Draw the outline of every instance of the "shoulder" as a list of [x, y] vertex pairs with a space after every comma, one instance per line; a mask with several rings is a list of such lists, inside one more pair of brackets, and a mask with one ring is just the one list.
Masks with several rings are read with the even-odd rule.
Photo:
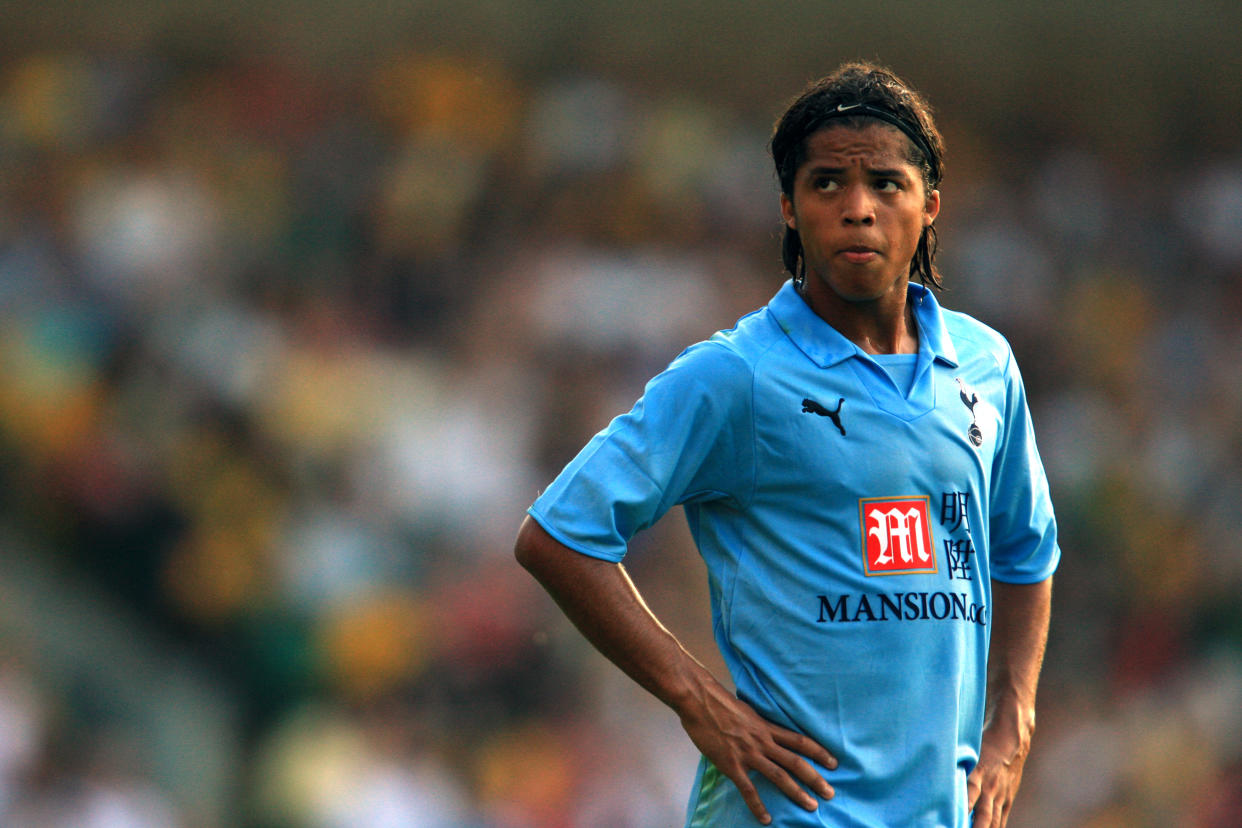
[[946, 330], [958, 352], [959, 359], [964, 362], [979, 360], [988, 360], [994, 363], [999, 370], [1007, 371], [1012, 362], [1013, 353], [1009, 342], [1000, 332], [970, 315], [963, 312], [941, 308], [941, 312]]
[[706, 340], [691, 345], [672, 362], [668, 369], [707, 379], [714, 383], [723, 381], [748, 382], [755, 372], [756, 365], [784, 337], [765, 307], [744, 315], [732, 328], [719, 331]]
[[740, 393], [750, 389], [754, 374], [753, 363], [744, 351], [737, 348], [736, 344], [715, 334], [712, 338], [691, 345], [675, 358], [666, 369], [654, 378], [649, 385], [648, 394], [656, 386], [674, 386], [685, 392], [693, 391], [714, 396]]
[[752, 407], [758, 366], [778, 341], [769, 332], [775, 326], [762, 308], [742, 318], [735, 327], [717, 332], [707, 339], [687, 347], [661, 372], [648, 382], [643, 395], [646, 406], [658, 405], [678, 411], [685, 415], [702, 415], [706, 409], [731, 418], [745, 417]]

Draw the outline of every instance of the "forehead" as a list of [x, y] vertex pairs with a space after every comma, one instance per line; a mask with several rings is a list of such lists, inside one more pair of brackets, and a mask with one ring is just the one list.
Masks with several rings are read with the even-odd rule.
[[915, 167], [909, 158], [910, 152], [909, 139], [897, 129], [887, 124], [872, 121], [858, 127], [848, 124], [834, 124], [818, 130], [806, 139], [803, 166], [809, 165], [837, 167], [861, 164], [869, 168], [879, 167], [892, 169], [904, 166], [915, 172]]

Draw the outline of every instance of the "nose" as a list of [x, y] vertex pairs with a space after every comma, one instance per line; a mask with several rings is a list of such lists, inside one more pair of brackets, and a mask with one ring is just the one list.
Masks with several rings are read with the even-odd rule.
[[874, 201], [869, 187], [861, 185], [850, 185], [846, 190], [842, 211], [843, 222], [847, 225], [861, 225], [868, 226], [874, 223], [875, 219]]

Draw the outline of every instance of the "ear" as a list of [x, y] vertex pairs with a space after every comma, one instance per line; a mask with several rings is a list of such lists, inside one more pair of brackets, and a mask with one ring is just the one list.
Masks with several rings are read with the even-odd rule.
[[938, 215], [940, 208], [940, 194], [938, 190], [931, 190], [927, 195], [924, 212], [924, 226], [927, 227], [932, 225]]
[[788, 228], [796, 231], [796, 216], [792, 200], [789, 196], [782, 192], [780, 195], [780, 202], [781, 212], [784, 222]]

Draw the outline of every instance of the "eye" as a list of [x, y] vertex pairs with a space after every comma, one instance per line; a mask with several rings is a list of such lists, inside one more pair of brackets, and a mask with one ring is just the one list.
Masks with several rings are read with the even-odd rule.
[[828, 177], [818, 177], [812, 180], [812, 186], [815, 190], [825, 192], [831, 192], [839, 189], [839, 184], [835, 179]]
[[876, 183], [876, 187], [880, 192], [889, 193], [898, 192], [901, 188], [900, 183], [894, 179], [879, 179]]

